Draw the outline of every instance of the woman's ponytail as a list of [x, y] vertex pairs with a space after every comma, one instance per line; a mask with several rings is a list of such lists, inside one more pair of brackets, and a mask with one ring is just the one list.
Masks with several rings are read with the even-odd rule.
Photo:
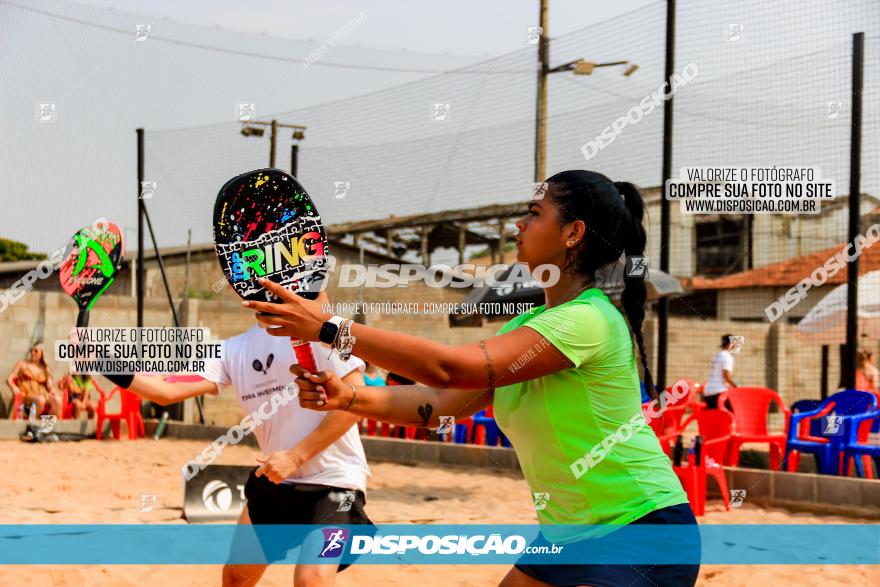
[[[644, 256], [646, 244], [646, 231], [642, 224], [645, 214], [644, 203], [637, 186], [626, 182], [614, 182], [600, 173], [583, 170], [570, 170], [557, 173], [546, 181], [553, 187], [548, 192], [559, 210], [559, 222], [563, 224], [580, 220], [587, 225], [587, 230], [578, 246], [571, 249], [569, 267], [572, 272], [594, 281], [599, 270], [619, 261], [621, 256]], [[621, 306], [634, 335], [643, 369], [646, 392], [654, 399], [658, 397], [648, 365], [642, 332], [647, 294], [644, 274], [637, 277], [624, 276], [624, 289], [621, 296]]]
[[[641, 362], [643, 367], [645, 388], [651, 398], [656, 399], [658, 396], [649, 367], [643, 339], [642, 328], [645, 317], [645, 304], [647, 296], [645, 281], [647, 274], [647, 266], [641, 276], [631, 277], [625, 270], [624, 279], [624, 290], [621, 296], [621, 303], [636, 340]], [[646, 232], [642, 222], [645, 211], [644, 203], [638, 188], [633, 184], [626, 182], [615, 182], [614, 184], [622, 196], [630, 217], [630, 223], [624, 235], [624, 252], [627, 257], [636, 256], [643, 257], [646, 245]]]

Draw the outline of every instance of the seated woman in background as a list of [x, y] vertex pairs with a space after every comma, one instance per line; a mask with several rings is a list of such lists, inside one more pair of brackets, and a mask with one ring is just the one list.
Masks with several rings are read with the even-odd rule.
[[22, 407], [26, 412], [32, 405], [36, 406], [35, 415], [50, 414], [61, 417], [61, 396], [54, 384], [52, 376], [45, 359], [43, 346], [41, 342], [37, 342], [30, 350], [28, 358], [17, 363], [6, 381], [15, 395], [20, 398]]
[[72, 415], [74, 419], [79, 419], [82, 413], [86, 412], [89, 419], [95, 417], [96, 406], [92, 399], [92, 392], [96, 390], [96, 386], [92, 377], [87, 374], [78, 374], [70, 373], [59, 381], [59, 387], [62, 392], [67, 391], [68, 395], [68, 401], [72, 408]]

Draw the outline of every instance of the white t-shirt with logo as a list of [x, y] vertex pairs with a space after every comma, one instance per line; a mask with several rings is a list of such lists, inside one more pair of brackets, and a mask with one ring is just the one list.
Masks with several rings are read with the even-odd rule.
[[732, 375], [734, 366], [734, 360], [731, 353], [725, 349], [716, 354], [713, 363], [711, 374], [706, 384], [704, 395], [717, 395], [728, 390], [729, 386], [728, 382], [724, 379], [723, 370], [728, 370]]
[[[281, 394], [288, 383], [295, 387], [293, 375], [289, 371], [290, 366], [297, 362], [289, 338], [272, 336], [257, 325], [242, 334], [224, 341], [222, 359], [207, 360], [202, 377], [221, 386], [232, 384], [235, 388], [242, 410], [247, 414], [253, 413], [264, 403], [268, 403], [274, 394]], [[285, 483], [307, 483], [365, 491], [366, 479], [370, 474], [357, 426], [353, 425], [344, 435], [317, 455], [303, 464]], [[273, 416], [256, 427], [254, 434], [263, 454], [291, 449], [313, 432], [329, 413], [310, 410], [301, 407], [297, 401], [291, 401], [279, 408]], [[338, 354], [316, 343], [310, 343], [318, 370], [331, 370], [341, 379], [356, 369], [363, 373], [366, 364], [353, 355], [347, 363], [338, 358]]]

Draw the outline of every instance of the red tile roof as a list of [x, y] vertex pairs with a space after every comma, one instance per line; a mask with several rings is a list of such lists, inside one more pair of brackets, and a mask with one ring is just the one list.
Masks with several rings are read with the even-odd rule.
[[[728, 289], [750, 287], [789, 287], [795, 285], [825, 263], [828, 258], [832, 257], [843, 248], [844, 242], [833, 247], [759, 268], [717, 278], [696, 277], [690, 280], [682, 279], [684, 286], [694, 290]], [[863, 250], [859, 260], [859, 275], [880, 269], [880, 242]], [[825, 283], [836, 285], [846, 282], [847, 269], [844, 267]]]

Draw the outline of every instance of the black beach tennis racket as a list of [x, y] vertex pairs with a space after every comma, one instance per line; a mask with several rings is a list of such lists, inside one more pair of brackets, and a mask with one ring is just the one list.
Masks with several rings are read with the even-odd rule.
[[[240, 175], [227, 182], [221, 189], [216, 199], [213, 216], [214, 242], [221, 268], [232, 288], [242, 299], [275, 302], [280, 301], [258, 283], [257, 279], [266, 278], [308, 299], [315, 299], [326, 276], [328, 261], [328, 249], [324, 228], [316, 207], [303, 187], [294, 177], [278, 169], [261, 169]], [[291, 339], [298, 363], [311, 372], [318, 371], [309, 343]]]
[[88, 327], [89, 312], [99, 298], [113, 282], [122, 264], [124, 247], [122, 234], [117, 226], [103, 219], [78, 231], [71, 240], [59, 270], [61, 285], [65, 292], [73, 298], [79, 308], [76, 327]]

